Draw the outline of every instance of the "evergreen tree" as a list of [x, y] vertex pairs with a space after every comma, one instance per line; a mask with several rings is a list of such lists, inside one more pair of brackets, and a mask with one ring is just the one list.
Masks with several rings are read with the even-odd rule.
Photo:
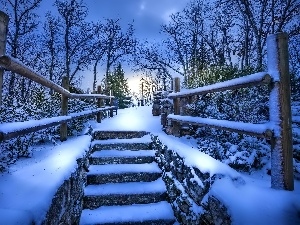
[[106, 77], [106, 81], [104, 78], [104, 83], [107, 83], [108, 92], [111, 91], [113, 96], [115, 97], [115, 101], [119, 102], [118, 103], [118, 107], [121, 108], [126, 108], [130, 105], [130, 101], [128, 101], [128, 97], [129, 93], [130, 93], [127, 79], [125, 77], [125, 73], [120, 63], [119, 63], [117, 67], [115, 68], [113, 72], [108, 73]]

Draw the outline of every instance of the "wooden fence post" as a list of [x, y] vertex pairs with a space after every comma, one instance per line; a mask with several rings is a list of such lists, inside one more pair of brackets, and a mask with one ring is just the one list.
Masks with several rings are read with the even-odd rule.
[[[66, 116], [68, 113], [68, 97], [62, 94], [61, 99], [61, 116]], [[60, 124], [60, 140], [62, 141], [66, 141], [67, 139], [67, 123], [65, 122]], [[69, 90], [69, 78], [65, 76], [62, 79], [62, 87], [66, 89], [67, 90]]]
[[[175, 136], [180, 136], [180, 123], [176, 121], [173, 121], [172, 124], [172, 134]], [[180, 115], [180, 98], [175, 98], [173, 99], [174, 111], [174, 115]], [[181, 78], [178, 77], [174, 78], [174, 92], [180, 92], [180, 79]]]
[[[101, 123], [101, 113], [103, 112], [98, 112], [97, 115], [97, 119], [96, 119], [98, 123]], [[97, 106], [99, 109], [102, 105], [102, 99], [98, 98], [97, 101]], [[97, 86], [97, 94], [101, 94], [101, 86], [99, 86], [101, 85]]]
[[293, 163], [292, 129], [291, 106], [290, 81], [289, 71], [288, 50], [288, 33], [278, 33], [269, 36], [267, 40], [268, 71], [273, 79], [272, 89], [270, 95], [270, 121], [275, 125], [273, 137], [271, 141], [271, 184], [272, 188], [277, 189], [294, 190]]
[[[0, 12], [0, 56], [5, 55], [6, 49], [6, 44], [8, 29], [9, 18], [8, 15], [1, 11]], [[0, 106], [2, 103], [2, 94], [3, 78], [4, 70], [0, 68]]]
[[[110, 117], [113, 117], [113, 109], [110, 109]], [[113, 106], [113, 100], [114, 99], [110, 98], [110, 106]], [[110, 91], [110, 96], [112, 96], [112, 91]]]

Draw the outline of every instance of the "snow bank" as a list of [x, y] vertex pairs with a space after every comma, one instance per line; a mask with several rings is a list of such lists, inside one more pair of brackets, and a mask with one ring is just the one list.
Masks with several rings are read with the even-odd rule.
[[[276, 190], [271, 188], [271, 177], [259, 170], [256, 174], [248, 175], [239, 173], [228, 166], [199, 151], [194, 142], [183, 137], [179, 138], [161, 133], [155, 133], [160, 141], [170, 149], [178, 153], [179, 156], [183, 158], [186, 165], [196, 167], [203, 173], [208, 172], [211, 177], [215, 174], [223, 174], [222, 179], [216, 179], [212, 185], [210, 190], [207, 196], [214, 196], [222, 202], [227, 208], [232, 220], [232, 225], [250, 225], [254, 224], [261, 225], [269, 224], [282, 225], [296, 225], [300, 224], [300, 182], [295, 180], [295, 191]], [[201, 186], [201, 182], [197, 183]]]
[[9, 172], [7, 173], [0, 174], [0, 200], [1, 204], [0, 213], [0, 224], [7, 224], [11, 225], [18, 224], [28, 224], [33, 221], [37, 224], [41, 223], [45, 216], [53, 198], [59, 186], [63, 184], [64, 180], [68, 179], [77, 166], [76, 160], [84, 155], [90, 146], [91, 140], [91, 136], [79, 136], [81, 137], [71, 138], [64, 142], [56, 146], [50, 145], [36, 146], [32, 158], [28, 158], [20, 159], [16, 164], [11, 166]]
[[295, 192], [279, 190], [275, 190], [265, 186], [264, 180], [250, 180], [243, 176], [247, 181], [247, 185], [236, 186], [231, 180], [224, 178], [216, 181], [213, 185], [210, 194], [215, 196], [223, 202], [228, 208], [231, 214], [233, 225], [254, 225], [252, 224], [261, 225], [271, 224], [278, 225], [293, 225], [300, 224], [300, 192]]

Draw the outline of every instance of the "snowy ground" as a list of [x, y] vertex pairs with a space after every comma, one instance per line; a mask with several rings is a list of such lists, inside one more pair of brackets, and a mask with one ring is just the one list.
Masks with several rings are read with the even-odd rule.
[[[33, 158], [19, 160], [16, 164], [11, 167], [8, 173], [0, 174], [0, 225], [25, 224], [29, 224], [33, 220], [39, 224], [50, 204], [55, 191], [72, 172], [76, 163], [76, 158], [79, 158], [89, 147], [91, 140], [89, 136], [80, 136], [82, 137], [71, 138], [67, 141], [55, 146], [51, 145], [35, 146], [34, 151]], [[223, 179], [214, 184], [212, 192], [220, 197], [228, 207], [233, 217], [234, 224], [280, 224], [284, 225], [293, 224], [300, 224], [300, 182], [295, 181], [295, 188], [294, 192], [274, 190], [270, 188], [270, 177], [261, 173], [257, 173], [251, 176], [237, 173], [225, 165], [221, 165], [213, 160], [209, 160], [209, 164], [206, 168], [214, 168], [213, 173], [224, 172], [234, 175], [238, 174], [245, 180], [245, 184], [238, 185], [233, 183], [229, 180]], [[124, 110], [119, 110], [117, 116], [113, 118], [103, 120], [101, 124], [98, 124], [94, 121], [90, 122], [94, 129], [103, 130], [148, 131], [157, 135], [173, 146], [178, 153], [185, 157], [188, 162], [206, 167], [200, 162], [203, 158], [197, 149], [195, 140], [183, 138], [178, 138], [164, 134], [161, 130], [160, 121], [160, 117], [153, 117], [151, 114], [151, 107], [145, 106], [144, 107], [132, 108]]]
[[65, 179], [68, 179], [76, 167], [77, 164], [76, 159], [81, 157], [89, 148], [91, 141], [91, 137], [86, 135], [74, 138], [71, 138], [67, 141], [54, 146], [53, 144], [35, 146], [33, 150], [33, 157], [20, 159], [16, 164], [11, 166], [8, 173], [4, 173], [0, 174], [0, 225], [23, 225], [30, 224], [34, 220], [38, 225], [45, 216], [54, 195], [58, 187], [62, 185]]
[[300, 224], [300, 182], [295, 180], [295, 189], [293, 192], [276, 190], [270, 188], [271, 184], [271, 177], [259, 171], [251, 175], [238, 173], [224, 164], [218, 163], [213, 160], [207, 158], [200, 153], [197, 149], [196, 140], [184, 138], [178, 138], [166, 135], [161, 129], [160, 121], [160, 117], [153, 117], [151, 114], [151, 107], [145, 106], [144, 107], [134, 108], [119, 111], [116, 118], [104, 120], [101, 124], [93, 123], [94, 129], [103, 130], [137, 130], [148, 131], [160, 137], [170, 147], [178, 152], [182, 156], [186, 158], [186, 162], [196, 165], [203, 170], [206, 167], [212, 174], [217, 173], [227, 174], [231, 177], [241, 176], [246, 184], [241, 184], [233, 183], [229, 180], [223, 179], [214, 185], [212, 192], [221, 198], [231, 211], [233, 218], [233, 223], [238, 225], [242, 224], [247, 225], [258, 224], [289, 225]]

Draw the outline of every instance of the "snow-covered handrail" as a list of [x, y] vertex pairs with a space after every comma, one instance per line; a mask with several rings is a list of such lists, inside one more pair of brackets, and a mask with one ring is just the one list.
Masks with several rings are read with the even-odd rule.
[[113, 96], [109, 96], [100, 94], [77, 94], [71, 93], [67, 90], [59, 85], [35, 72], [30, 68], [21, 63], [20, 61], [13, 57], [6, 55], [2, 56], [0, 56], [0, 67], [2, 67], [5, 69], [18, 74], [29, 79], [34, 81], [59, 93], [64, 95], [69, 98], [74, 98], [85, 99], [92, 98], [109, 99], [114, 98]]
[[175, 93], [174, 92], [169, 94], [168, 97], [172, 99], [181, 97], [185, 97], [197, 95], [201, 95], [209, 93], [218, 92], [229, 90], [234, 90], [236, 89], [248, 87], [255, 86], [263, 84], [268, 84], [270, 83], [272, 79], [270, 75], [266, 72], [260, 72], [258, 73], [257, 73], [226, 81], [197, 88], [193, 89], [186, 89], [179, 92]]
[[[20, 128], [12, 130], [7, 133], [3, 130], [0, 129], [0, 141], [6, 140], [15, 137], [43, 129], [60, 124], [60, 140], [63, 141], [67, 140], [67, 122], [71, 120], [89, 115], [96, 114], [96, 120], [100, 123], [102, 118], [101, 111], [110, 110], [110, 117], [113, 117], [113, 112], [117, 112], [117, 107], [113, 106], [113, 100], [114, 96], [109, 96], [101, 94], [101, 86], [98, 86], [97, 90], [97, 94], [77, 94], [69, 92], [69, 77], [62, 77], [62, 84], [61, 86], [44, 77], [25, 65], [17, 59], [7, 55], [5, 51], [6, 47], [9, 16], [4, 13], [0, 12], [1, 16], [0, 25], [0, 92], [0, 105], [2, 101], [2, 93], [3, 75], [4, 69], [20, 75], [29, 79], [41, 85], [61, 94], [61, 117], [48, 118], [33, 122], [28, 122], [9, 123], [9, 126], [16, 127], [12, 124], [17, 124]], [[68, 115], [68, 99], [97, 99], [97, 105], [98, 109]], [[103, 108], [103, 99], [110, 99], [110, 107]], [[7, 128], [7, 124], [1, 124], [0, 128]]]
[[65, 116], [60, 116], [49, 118], [45, 118], [38, 120], [33, 120], [21, 122], [16, 122], [0, 124], [0, 141], [4, 141], [7, 140], [23, 135], [34, 132], [64, 123], [80, 118], [96, 114], [97, 113], [102, 111], [106, 111], [118, 108], [114, 106], [111, 107], [106, 107], [90, 110], [83, 111], [78, 113], [70, 113], [69, 115]]
[[[180, 91], [180, 78], [174, 78], [174, 92], [168, 95], [169, 99], [173, 99], [174, 110], [174, 114], [167, 117], [171, 123], [168, 123], [169, 127], [168, 131], [176, 136], [180, 136], [182, 124], [191, 124], [201, 126], [207, 126], [229, 131], [253, 135], [270, 139], [271, 145], [271, 187], [277, 189], [294, 190], [293, 161], [292, 128], [290, 85], [288, 54], [288, 33], [279, 33], [268, 36], [267, 41], [268, 72], [261, 72], [223, 82], [218, 83], [194, 89]], [[269, 84], [270, 91], [269, 108], [269, 122], [265, 124], [254, 124], [204, 118], [181, 115], [181, 110], [182, 106], [180, 100], [192, 96], [222, 91], [231, 90], [253, 86], [261, 85], [262, 84]], [[165, 127], [165, 120], [162, 119], [164, 125]]]
[[271, 138], [273, 134], [273, 128], [271, 123], [257, 124], [238, 122], [233, 121], [221, 120], [206, 118], [187, 116], [182, 116], [171, 114], [169, 114], [167, 118], [172, 120], [175, 121], [187, 123], [193, 125], [202, 126], [206, 126], [220, 129], [238, 133], [246, 134], [254, 136], [267, 138]]

